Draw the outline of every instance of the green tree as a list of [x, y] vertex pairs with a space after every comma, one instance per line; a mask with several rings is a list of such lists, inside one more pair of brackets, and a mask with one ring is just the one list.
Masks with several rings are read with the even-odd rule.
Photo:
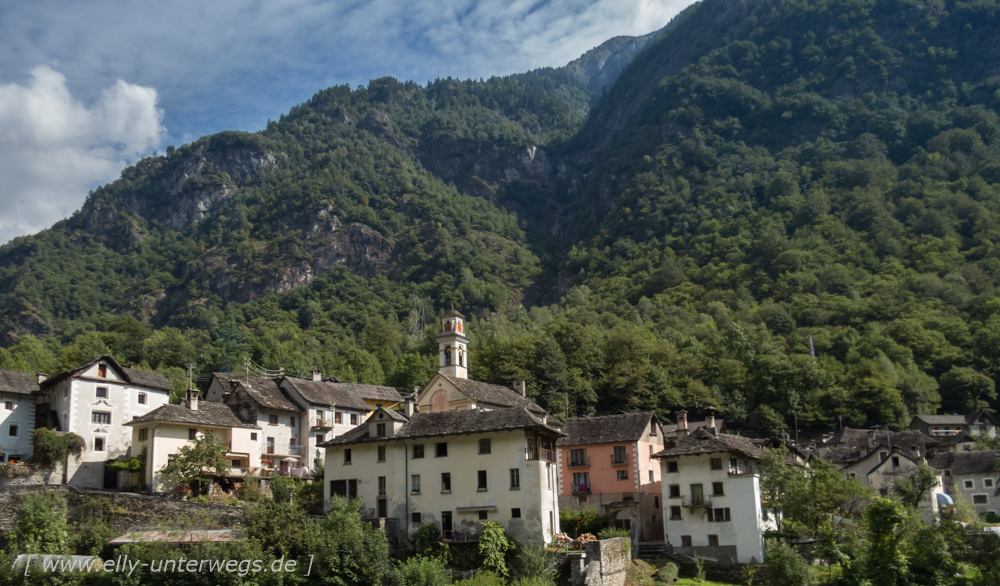
[[908, 582], [908, 562], [904, 549], [906, 514], [902, 505], [890, 499], [875, 496], [869, 504], [865, 512], [865, 522], [868, 540], [864, 566], [864, 576], [871, 581], [872, 586], [903, 586]]
[[790, 546], [779, 540], [772, 540], [767, 543], [766, 564], [770, 573], [770, 583], [774, 586], [810, 586], [812, 581], [808, 563]]
[[507, 553], [517, 547], [508, 537], [501, 524], [490, 522], [483, 522], [478, 549], [483, 559], [484, 568], [505, 577], [509, 575], [506, 559]]
[[209, 471], [220, 476], [225, 475], [232, 467], [226, 456], [228, 448], [226, 443], [218, 439], [210, 432], [205, 432], [191, 444], [182, 446], [161, 472], [181, 484], [191, 485], [201, 479], [203, 472]]

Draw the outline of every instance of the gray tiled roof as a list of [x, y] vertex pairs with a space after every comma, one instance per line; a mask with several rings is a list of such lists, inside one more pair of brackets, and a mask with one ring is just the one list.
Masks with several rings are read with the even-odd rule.
[[340, 388], [353, 393], [357, 396], [364, 400], [381, 401], [388, 403], [397, 403], [402, 401], [403, 399], [399, 392], [393, 387], [352, 383], [345, 383], [337, 381], [328, 384], [336, 384]]
[[928, 461], [928, 465], [938, 470], [950, 470], [952, 475], [971, 474], [985, 474], [996, 472], [1000, 469], [997, 465], [1000, 452], [992, 451], [952, 452], [939, 454]]
[[618, 442], [635, 441], [641, 439], [648, 428], [651, 420], [656, 421], [655, 415], [649, 411], [640, 413], [612, 415], [611, 416], [568, 419], [562, 427], [562, 431], [568, 436], [559, 439], [556, 445], [563, 446], [597, 444]]
[[287, 382], [302, 395], [305, 400], [312, 404], [328, 406], [333, 403], [336, 407], [368, 411], [370, 407], [355, 391], [356, 384], [348, 383], [338, 383], [323, 381], [314, 381], [285, 376], [283, 380]]
[[[702, 420], [688, 421], [688, 429], [689, 433], [694, 431], [697, 429], [707, 426], [708, 422]], [[675, 437], [677, 433], [677, 424], [666, 424], [662, 426], [666, 437]], [[725, 424], [724, 420], [720, 418], [715, 418], [715, 425], [718, 430], [725, 430]]]
[[507, 387], [473, 380], [456, 378], [445, 374], [440, 375], [455, 386], [463, 393], [478, 404], [495, 405], [506, 407], [523, 407], [537, 414], [546, 414], [545, 410], [519, 393]]
[[265, 408], [295, 412], [302, 412], [302, 409], [284, 395], [274, 380], [260, 377], [242, 377], [237, 375], [221, 373], [213, 373], [213, 375], [225, 384], [230, 384], [238, 386], [244, 389], [249, 397], [259, 405]]
[[186, 404], [175, 405], [171, 404], [161, 406], [142, 416], [136, 417], [126, 425], [133, 425], [146, 422], [163, 422], [195, 424], [223, 427], [234, 427], [254, 429], [261, 429], [257, 426], [243, 422], [228, 405], [199, 400], [197, 410], [190, 410]]
[[30, 373], [19, 371], [0, 369], [0, 392], [23, 394], [31, 394], [39, 390], [36, 377]]
[[678, 441], [676, 445], [655, 454], [654, 457], [668, 457], [709, 453], [717, 453], [721, 452], [736, 453], [751, 458], [759, 458], [763, 452], [761, 448], [751, 440], [740, 436], [725, 434], [713, 434], [704, 429], [698, 429], [685, 438]]
[[966, 416], [960, 415], [916, 415], [913, 420], [919, 420], [931, 425], [962, 425], [966, 424]]
[[176, 391], [164, 376], [158, 373], [147, 372], [121, 366], [115, 359], [108, 355], [103, 355], [75, 368], [61, 372], [47, 379], [41, 383], [40, 387], [45, 388], [50, 387], [63, 380], [78, 375], [100, 361], [104, 361], [120, 373], [126, 382], [131, 385], [171, 392]]
[[846, 428], [837, 432], [834, 438], [840, 445], [833, 447], [822, 456], [823, 459], [840, 464], [846, 464], [860, 460], [882, 447], [887, 448], [897, 448], [909, 457], [917, 455], [926, 457], [927, 448], [937, 445], [940, 438], [935, 438], [928, 436], [917, 430], [899, 432], [871, 431]]
[[369, 437], [369, 429], [367, 425], [361, 425], [323, 444], [323, 447], [355, 444], [370, 442], [383, 442], [389, 439], [399, 439], [455, 435], [519, 429], [534, 429], [548, 432], [554, 435], [561, 435], [560, 431], [545, 424], [542, 419], [523, 408], [488, 410], [456, 410], [428, 413], [416, 413], [390, 438], [383, 437], [375, 438]]

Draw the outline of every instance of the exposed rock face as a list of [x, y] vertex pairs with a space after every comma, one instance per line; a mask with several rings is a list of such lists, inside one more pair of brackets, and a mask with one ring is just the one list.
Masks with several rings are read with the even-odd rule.
[[613, 38], [601, 44], [565, 66], [566, 69], [574, 73], [586, 83], [588, 92], [595, 97], [599, 97], [604, 89], [614, 83], [624, 70], [644, 47], [661, 36], [665, 29], [637, 37], [622, 36]]

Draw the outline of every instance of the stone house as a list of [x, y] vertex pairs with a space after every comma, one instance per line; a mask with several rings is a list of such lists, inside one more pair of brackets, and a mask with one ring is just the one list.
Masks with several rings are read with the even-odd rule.
[[142, 416], [167, 403], [174, 388], [162, 375], [123, 367], [111, 356], [102, 356], [77, 367], [41, 381], [39, 391], [48, 407], [48, 426], [58, 431], [71, 432], [81, 436], [86, 443], [86, 448], [80, 460], [70, 459], [66, 473], [70, 484], [79, 488], [114, 489], [119, 488], [119, 474], [105, 469], [106, 462], [134, 456], [132, 428], [127, 425], [133, 418]]
[[761, 563], [764, 559], [763, 525], [759, 476], [756, 465], [763, 451], [755, 442], [743, 437], [718, 433], [713, 426], [704, 426], [688, 435], [685, 414], [679, 414], [678, 438], [673, 445], [653, 455], [661, 461], [662, 502], [665, 510], [663, 518], [667, 547], [677, 553], [719, 561], [730, 561], [744, 563]]
[[36, 397], [39, 387], [35, 376], [25, 372], [0, 369], [0, 463], [24, 461], [30, 458], [33, 452], [33, 432], [35, 427], [36, 407]]
[[598, 507], [602, 513], [612, 517], [614, 525], [628, 529], [635, 525], [640, 541], [663, 541], [660, 463], [651, 456], [664, 449], [663, 431], [655, 414], [648, 412], [600, 417], [570, 418], [560, 429], [566, 435], [557, 441], [560, 496], [560, 509], [578, 509], [589, 506]]
[[1000, 513], [1000, 499], [997, 495], [997, 488], [1000, 481], [1000, 467], [998, 463], [999, 451], [988, 451], [958, 452], [938, 453], [927, 464], [943, 473], [945, 491], [950, 495], [962, 494], [973, 504], [977, 513], [981, 515], [989, 512]]
[[437, 525], [447, 542], [477, 541], [482, 521], [499, 522], [518, 542], [537, 546], [549, 543], [559, 531], [558, 486], [555, 453], [545, 448], [563, 434], [544, 419], [523, 408], [489, 410], [465, 409], [423, 413], [407, 413], [380, 408], [362, 425], [323, 444], [326, 450], [324, 498], [338, 496], [362, 499], [367, 516], [396, 519], [404, 539], [411, 540], [414, 532], [429, 522]]
[[294, 403], [302, 407], [303, 417], [300, 444], [307, 464], [324, 457], [320, 445], [332, 437], [340, 436], [362, 423], [370, 411], [370, 405], [357, 394], [357, 387], [365, 385], [337, 382], [333, 379], [323, 380], [319, 371], [314, 371], [311, 380], [285, 376], [277, 382], [277, 387]]
[[235, 405], [199, 400], [197, 391], [192, 390], [185, 401], [178, 405], [166, 404], [135, 418], [127, 424], [133, 436], [133, 453], [144, 455], [145, 473], [144, 483], [151, 493], [166, 493], [175, 490], [177, 483], [160, 472], [180, 449], [209, 433], [228, 445], [227, 458], [233, 469], [227, 477], [239, 478], [251, 471], [260, 468], [261, 442], [261, 427], [252, 423], [247, 423], [238, 416]]
[[966, 415], [915, 415], [911, 421], [909, 429], [919, 431], [931, 437], [967, 434], [971, 436], [983, 435], [993, 438], [997, 436], [995, 419], [987, 413], [981, 411]]

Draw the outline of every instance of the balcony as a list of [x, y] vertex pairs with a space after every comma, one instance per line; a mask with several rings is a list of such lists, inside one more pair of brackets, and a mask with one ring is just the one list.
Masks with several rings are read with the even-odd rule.
[[277, 445], [268, 445], [265, 449], [265, 455], [275, 457], [300, 456], [304, 455], [305, 446], [300, 445], [282, 444]]
[[573, 495], [587, 495], [591, 494], [591, 486], [586, 484], [575, 485], [574, 483], [573, 488]]
[[475, 543], [480, 541], [480, 536], [478, 532], [474, 531], [462, 531], [444, 530], [441, 539], [444, 543]]
[[311, 429], [315, 431], [324, 431], [332, 429], [333, 424], [331, 419], [323, 418], [313, 418]]
[[628, 465], [627, 456], [620, 458], [616, 457], [613, 453], [611, 456], [611, 464], [615, 466]]
[[685, 496], [682, 499], [682, 506], [691, 508], [704, 507], [711, 507], [712, 504], [711, 497], [706, 495], [701, 497]]
[[758, 472], [757, 467], [755, 462], [747, 460], [742, 460], [734, 458], [730, 460], [728, 474], [732, 476], [756, 474]]
[[541, 449], [531, 447], [525, 448], [525, 457], [527, 461], [539, 460], [551, 463], [556, 463], [556, 454], [553, 450]]
[[574, 468], [581, 468], [590, 466], [590, 457], [588, 456], [581, 459], [571, 459], [567, 467]]

